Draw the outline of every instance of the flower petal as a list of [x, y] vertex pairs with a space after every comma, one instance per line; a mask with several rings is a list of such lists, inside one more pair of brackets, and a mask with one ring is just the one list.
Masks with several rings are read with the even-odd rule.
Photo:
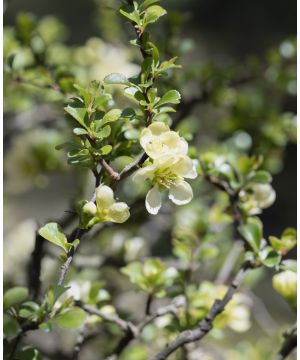
[[108, 220], [118, 223], [124, 223], [130, 216], [129, 208], [127, 204], [123, 202], [116, 202], [109, 208], [108, 213]]
[[193, 191], [191, 187], [187, 182], [183, 181], [178, 181], [175, 185], [171, 186], [169, 192], [169, 198], [174, 204], [179, 205], [183, 205], [188, 203], [192, 200], [193, 196]]
[[175, 164], [173, 165], [172, 170], [178, 175], [182, 177], [191, 178], [195, 178], [197, 175], [195, 167], [192, 160], [188, 156], [182, 155], [178, 157], [177, 156], [177, 160]]
[[147, 194], [145, 202], [147, 211], [151, 214], [154, 215], [156, 215], [161, 207], [162, 203], [162, 196], [157, 187], [156, 186], [149, 190], [149, 191]]
[[136, 171], [133, 176], [132, 179], [134, 182], [142, 182], [146, 180], [147, 179], [152, 179], [154, 175], [154, 172], [156, 168], [154, 164], [151, 164]]
[[150, 129], [153, 135], [157, 136], [161, 134], [170, 130], [168, 126], [165, 123], [161, 122], [157, 122], [159, 121], [155, 122], [154, 122], [150, 125], [149, 125], [148, 129]]
[[99, 209], [103, 209], [108, 207], [112, 205], [114, 202], [114, 195], [113, 190], [109, 187], [105, 185], [100, 185], [96, 190], [96, 202]]
[[97, 209], [96, 205], [92, 202], [90, 202], [92, 201], [88, 202], [84, 205], [82, 209], [83, 211], [84, 212], [91, 215], [95, 215], [97, 211]]

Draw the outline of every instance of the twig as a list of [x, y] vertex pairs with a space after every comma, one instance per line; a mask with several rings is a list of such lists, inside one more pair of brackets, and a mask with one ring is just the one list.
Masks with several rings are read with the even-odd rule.
[[[75, 254], [77, 247], [73, 246], [69, 252], [67, 253], [67, 257], [65, 261], [62, 265], [60, 270], [59, 279], [57, 283], [57, 285], [62, 285], [63, 283], [68, 270], [71, 263]], [[68, 243], [73, 243], [73, 241], [77, 239], [81, 239], [83, 235], [89, 231], [89, 229], [81, 229], [78, 227], [76, 227], [68, 238]]]
[[297, 345], [297, 328], [295, 324], [293, 327], [293, 328], [283, 334], [284, 340], [280, 349], [278, 353], [275, 357], [274, 360], [282, 360], [286, 358], [294, 349]]
[[225, 310], [226, 305], [229, 303], [244, 278], [246, 271], [253, 266], [249, 262], [245, 262], [240, 269], [231, 283], [226, 293], [222, 299], [216, 299], [213, 305], [208, 312], [208, 313], [195, 329], [183, 331], [176, 339], [169, 344], [160, 352], [154, 356], [153, 360], [164, 360], [171, 354], [184, 345], [188, 343], [194, 342], [202, 339], [206, 334], [210, 332], [213, 327], [213, 323], [216, 317]]
[[[41, 269], [41, 265], [44, 254], [44, 249], [45, 239], [37, 232], [36, 232], [34, 249], [31, 255], [30, 262], [29, 260], [28, 267], [27, 276], [28, 282], [28, 286], [31, 299], [37, 299], [39, 295], [41, 286], [40, 277]], [[55, 220], [64, 228], [73, 221], [75, 217], [75, 213], [68, 213], [60, 220]]]
[[233, 246], [226, 258], [225, 261], [218, 274], [215, 281], [216, 284], [225, 284], [230, 276], [233, 269], [236, 263], [236, 262], [240, 256], [243, 249], [243, 245], [242, 241], [236, 241]]
[[146, 316], [150, 315], [151, 310], [151, 306], [153, 298], [153, 294], [151, 293], [150, 293], [147, 298], [145, 310], [145, 314]]
[[128, 321], [126, 321], [121, 318], [117, 315], [109, 315], [105, 313], [104, 313], [97, 309], [89, 305], [83, 303], [77, 300], [76, 305], [80, 307], [89, 314], [98, 316], [107, 322], [116, 324], [122, 331], [126, 332], [130, 331], [134, 334], [135, 334], [139, 331], [138, 330], [135, 325]]
[[85, 338], [86, 324], [84, 323], [80, 329], [79, 332], [74, 348], [73, 354], [72, 355], [72, 359], [74, 360], [78, 360], [80, 351], [81, 351], [82, 345], [84, 344]]
[[113, 169], [102, 157], [99, 161], [101, 166], [102, 166], [110, 177], [111, 177], [113, 181], [119, 181], [120, 179], [120, 174]]

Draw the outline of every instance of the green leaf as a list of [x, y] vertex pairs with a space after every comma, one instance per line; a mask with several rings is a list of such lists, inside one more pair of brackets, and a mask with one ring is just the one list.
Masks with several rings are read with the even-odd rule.
[[161, 71], [165, 71], [173, 68], [181, 68], [181, 65], [176, 65], [175, 62], [177, 59], [177, 57], [175, 57], [167, 61], [162, 62], [159, 67], [160, 72]]
[[74, 128], [73, 131], [74, 134], [79, 136], [82, 135], [87, 135], [88, 133], [88, 131], [84, 129], [80, 128]]
[[46, 333], [47, 333], [51, 332], [53, 328], [53, 324], [52, 321], [46, 321], [48, 322], [44, 322], [39, 325], [39, 329]]
[[56, 245], [62, 248], [66, 251], [67, 251], [67, 247], [66, 246], [68, 242], [67, 243], [67, 238], [65, 234], [62, 231], [60, 227], [57, 223], [49, 223], [42, 227], [39, 231], [39, 233], [42, 237]]
[[169, 90], [168, 92], [163, 95], [161, 99], [157, 104], [156, 106], [160, 106], [168, 103], [177, 104], [180, 102], [181, 96], [179, 92], [175, 90]]
[[84, 120], [87, 113], [87, 112], [86, 108], [82, 107], [73, 107], [69, 105], [63, 109], [70, 115], [86, 129], [88, 130], [88, 128]]
[[27, 346], [22, 348], [16, 352], [15, 358], [19, 360], [42, 360], [42, 357], [38, 350]]
[[272, 247], [268, 246], [267, 245], [264, 249], [259, 252], [259, 258], [263, 264], [267, 267], [273, 267], [278, 266], [281, 260], [281, 256], [275, 251], [274, 251]]
[[124, 16], [132, 21], [137, 24], [141, 23], [140, 22], [140, 15], [138, 11], [136, 10], [132, 11], [131, 13], [127, 12], [122, 9], [120, 9], [120, 13]]
[[130, 81], [128, 79], [126, 76], [120, 73], [112, 73], [104, 78], [104, 82], [107, 84], [116, 84], [127, 85], [131, 85]]
[[3, 319], [3, 331], [5, 335], [5, 337], [10, 338], [15, 337], [19, 332], [21, 330], [19, 325], [17, 321], [12, 315], [5, 313], [4, 312]]
[[102, 126], [107, 123], [113, 122], [119, 119], [121, 115], [122, 111], [118, 109], [113, 109], [111, 110], [105, 114], [101, 121], [101, 126]]
[[106, 125], [106, 126], [100, 129], [96, 134], [97, 138], [101, 139], [101, 140], [108, 137], [111, 133], [111, 127], [108, 125]]
[[270, 236], [269, 239], [270, 243], [272, 246], [279, 254], [284, 255], [294, 247], [296, 246], [297, 240], [296, 238], [297, 234], [295, 229], [291, 228], [287, 228], [283, 233], [280, 239], [276, 238], [278, 237]]
[[146, 8], [154, 3], [161, 1], [159, 0], [145, 0], [140, 6], [140, 11], [144, 11]]
[[143, 20], [143, 24], [145, 28], [148, 24], [154, 23], [161, 17], [166, 14], [167, 14], [167, 11], [165, 9], [158, 5], [154, 5], [149, 7], [145, 10], [145, 14]]
[[262, 237], [262, 228], [260, 224], [256, 221], [253, 221], [239, 227], [238, 229], [241, 234], [244, 238], [249, 244], [255, 252], [258, 252], [260, 248]]
[[51, 310], [54, 305], [57, 299], [65, 292], [70, 288], [65, 286], [55, 285], [57, 286], [51, 286], [47, 292], [46, 296], [46, 300], [49, 307]]
[[101, 155], [108, 155], [112, 150], [112, 146], [110, 145], [107, 145], [103, 146], [100, 150]]
[[75, 308], [69, 309], [60, 314], [56, 315], [53, 319], [57, 325], [63, 328], [69, 329], [76, 328], [80, 327], [84, 321], [86, 316], [85, 313], [82, 309], [78, 307], [73, 307]]
[[4, 295], [3, 302], [4, 309], [7, 309], [12, 306], [23, 302], [29, 297], [28, 289], [24, 287], [15, 287], [6, 291]]
[[252, 175], [248, 177], [248, 181], [251, 182], [257, 183], [266, 184], [270, 183], [272, 181], [272, 177], [268, 172], [264, 171], [261, 170], [256, 172]]

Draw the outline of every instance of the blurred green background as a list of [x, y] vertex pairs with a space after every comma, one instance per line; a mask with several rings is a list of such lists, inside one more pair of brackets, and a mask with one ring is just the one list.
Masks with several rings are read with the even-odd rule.
[[[192, 46], [182, 62], [184, 66], [214, 62], [222, 67], [237, 63], [242, 68], [247, 66], [248, 59], [254, 55], [262, 61], [268, 48], [277, 47], [283, 41], [296, 35], [296, 1], [268, 0], [256, 0], [252, 1], [240, 0], [223, 1], [219, 0], [167, 0], [163, 2], [170, 15], [176, 19], [178, 11], [183, 16], [184, 22], [177, 36], [181, 39], [188, 39], [187, 46]], [[24, 240], [34, 236], [35, 219], [40, 226], [50, 217], [59, 218], [70, 206], [70, 199], [75, 198], [75, 188], [78, 181], [78, 174], [74, 176], [70, 173], [51, 176], [48, 183], [44, 184], [44, 177], [37, 179], [37, 185], [16, 193], [10, 192], [10, 182], [12, 178], [23, 181], [22, 174], [16, 171], [16, 164], [13, 170], [9, 170], [10, 176], [5, 175], [5, 227], [7, 243], [24, 236]], [[121, 20], [121, 33], [111, 26], [103, 14], [109, 14], [105, 0], [76, 0], [72, 1], [50, 0], [10, 0], [5, 3], [4, 25], [11, 26], [15, 24], [15, 18], [18, 12], [32, 12], [40, 18], [46, 15], [54, 15], [67, 26], [66, 44], [73, 46], [81, 46], [92, 37], [99, 37], [118, 46], [127, 46], [130, 35]], [[266, 235], [279, 235], [288, 226], [296, 226], [296, 144], [288, 142], [283, 157], [283, 167], [274, 173], [273, 185], [277, 194], [276, 203], [270, 208], [265, 210], [262, 215]], [[269, 279], [259, 282], [254, 293], [262, 298], [265, 304], [272, 304], [267, 310], [281, 326], [290, 323], [294, 320], [294, 315], [285, 302], [272, 289]], [[8, 248], [5, 253], [9, 274], [14, 273], [14, 266], [26, 267], [26, 259], [20, 264], [16, 252]], [[294, 95], [286, 93], [283, 101], [282, 112], [296, 113], [296, 99]], [[4, 117], [4, 132], [10, 134], [11, 119], [17, 115], [9, 110]], [[258, 334], [267, 335], [257, 326], [251, 330], [251, 336], [246, 337], [255, 341], [259, 338]], [[168, 254], [170, 243], [165, 248], [159, 244], [154, 248], [155, 255]], [[13, 143], [12, 136], [6, 136], [5, 141], [5, 156], [9, 153]], [[230, 334], [225, 342], [243, 341], [243, 335]], [[146, 232], [146, 238], [151, 232], [151, 226], [159, 226], [154, 220], [141, 229]], [[54, 135], [48, 146], [49, 155], [53, 150], [53, 145], [60, 142]], [[24, 283], [24, 273], [12, 279], [18, 284]], [[200, 124], [204, 109], [200, 107], [197, 114]], [[17, 232], [12, 232], [16, 222], [23, 224]], [[261, 360], [253, 353], [249, 353], [246, 358]], [[43, 117], [47, 110], [42, 108], [37, 115]], [[275, 324], [267, 318], [266, 325], [271, 327]], [[159, 28], [154, 33], [159, 42]], [[22, 154], [22, 147], [19, 147], [18, 154]], [[25, 142], [30, 143], [33, 138], [28, 138]], [[215, 359], [223, 358], [216, 353]], [[208, 121], [211, 128], [213, 119]], [[260, 304], [263, 313], [264, 304]], [[159, 227], [165, 230], [160, 222]], [[28, 248], [24, 244], [24, 252]], [[8, 276], [8, 284], [12, 281]], [[87, 190], [92, 188], [92, 182]], [[163, 221], [169, 221], [167, 216]]]

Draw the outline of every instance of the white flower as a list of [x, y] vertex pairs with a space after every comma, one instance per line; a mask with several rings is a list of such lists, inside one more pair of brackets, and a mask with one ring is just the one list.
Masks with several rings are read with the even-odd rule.
[[270, 184], [261, 184], [253, 183], [246, 188], [246, 191], [242, 191], [240, 194], [241, 198], [245, 201], [245, 206], [248, 211], [250, 215], [255, 215], [261, 213], [261, 209], [269, 208], [274, 202], [276, 198], [276, 193]]
[[271, 185], [267, 184], [254, 184], [252, 187], [254, 199], [257, 201], [258, 207], [262, 208], [267, 208], [271, 206], [274, 202], [276, 198], [276, 194], [274, 190]]
[[153, 159], [157, 159], [163, 155], [168, 155], [182, 154], [186, 155], [188, 151], [188, 145], [186, 141], [178, 135], [178, 133], [170, 130], [166, 124], [162, 122], [155, 122], [142, 130], [140, 138], [140, 143], [149, 157]]
[[193, 197], [193, 192], [191, 186], [183, 179], [185, 178], [194, 179], [197, 175], [193, 162], [187, 155], [169, 155], [163, 156], [153, 160], [155, 161], [150, 165], [138, 170], [133, 176], [133, 180], [137, 182], [144, 181], [149, 178], [153, 186], [149, 191], [146, 197], [146, 207], [149, 213], [156, 215], [161, 207], [162, 203], [162, 192], [169, 189], [169, 199], [177, 205], [184, 205], [191, 201]]
[[114, 198], [114, 194], [113, 190], [109, 187], [105, 185], [100, 185], [96, 190], [96, 205], [94, 202], [90, 201], [85, 204], [82, 209], [83, 213], [87, 214], [88, 216], [92, 216], [89, 221], [87, 225], [88, 227], [100, 222], [109, 221], [117, 223], [123, 223], [128, 219], [130, 215], [129, 208], [127, 204], [123, 202], [116, 202]]
[[96, 203], [97, 213], [98, 217], [104, 221], [110, 221], [118, 223], [122, 223], [126, 221], [130, 216], [129, 209], [128, 205], [123, 202], [116, 202], [114, 198], [114, 194], [113, 190], [109, 187], [105, 185], [100, 185], [96, 190]]
[[297, 288], [297, 275], [295, 272], [288, 270], [281, 272], [273, 276], [273, 280], [272, 281], [274, 289], [294, 306], [296, 306]]

